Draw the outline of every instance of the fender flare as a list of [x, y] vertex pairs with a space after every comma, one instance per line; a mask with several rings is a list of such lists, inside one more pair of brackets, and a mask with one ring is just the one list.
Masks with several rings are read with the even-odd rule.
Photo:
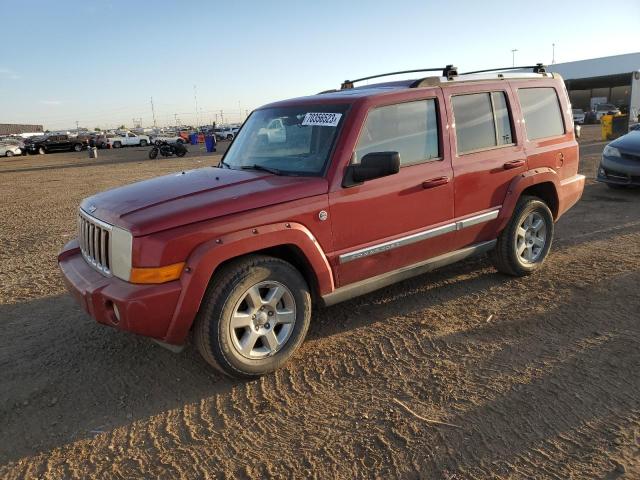
[[525, 189], [537, 184], [548, 183], [553, 183], [557, 198], [560, 184], [560, 180], [556, 171], [547, 167], [542, 167], [527, 171], [520, 174], [512, 180], [508, 188], [506, 196], [497, 219], [498, 225], [497, 230], [501, 231], [505, 228], [509, 221], [515, 208], [517, 202]]
[[180, 280], [182, 289], [175, 312], [163, 341], [174, 344], [179, 344], [183, 342], [197, 314], [212, 276], [223, 262], [267, 248], [288, 245], [293, 245], [302, 252], [315, 274], [320, 295], [332, 292], [335, 288], [333, 272], [324, 252], [313, 234], [302, 224], [288, 222], [261, 226], [228, 234], [202, 243], [190, 254]]

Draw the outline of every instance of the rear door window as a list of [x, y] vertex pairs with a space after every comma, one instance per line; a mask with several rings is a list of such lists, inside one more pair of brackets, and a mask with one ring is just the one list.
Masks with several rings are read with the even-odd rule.
[[462, 154], [512, 144], [513, 142], [510, 116], [504, 92], [484, 92], [480, 93], [460, 95], [452, 97], [452, 103], [454, 112], [455, 122], [457, 149], [458, 154]]
[[562, 135], [566, 132], [565, 131], [560, 105], [555, 89], [551, 87], [536, 87], [534, 88], [522, 88], [518, 90], [518, 95], [523, 114], [527, 139], [532, 140]]
[[374, 108], [369, 112], [354, 154], [354, 163], [358, 163], [366, 154], [376, 152], [394, 151], [399, 153], [401, 165], [408, 165], [440, 158], [436, 105], [435, 99], [428, 99]]

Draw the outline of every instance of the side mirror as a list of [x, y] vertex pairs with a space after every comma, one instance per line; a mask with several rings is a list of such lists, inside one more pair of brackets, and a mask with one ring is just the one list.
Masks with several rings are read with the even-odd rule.
[[372, 152], [364, 156], [359, 164], [353, 164], [348, 167], [343, 183], [343, 187], [351, 187], [362, 183], [366, 181], [391, 175], [399, 172], [400, 164], [400, 156], [398, 152]]

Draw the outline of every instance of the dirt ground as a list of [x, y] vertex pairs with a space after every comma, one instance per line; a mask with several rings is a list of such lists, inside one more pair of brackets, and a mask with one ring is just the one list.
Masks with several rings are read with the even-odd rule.
[[75, 235], [75, 212], [80, 199], [102, 189], [182, 169], [203, 167], [217, 162], [217, 156], [200, 156], [198, 147], [183, 159], [147, 160], [145, 148], [102, 152], [94, 165], [81, 153], [0, 159], [0, 478], [433, 478], [456, 479], [479, 478], [640, 478], [640, 210], [640, 190], [614, 191], [592, 181], [603, 144], [589, 128], [583, 139], [581, 169], [590, 178], [582, 201], [559, 221], [553, 250], [542, 272], [523, 280], [498, 275], [484, 258], [467, 261], [316, 313], [305, 345], [283, 370], [255, 381], [235, 381], [223, 378], [207, 367], [192, 347], [176, 355], [146, 340], [94, 323], [65, 291], [54, 257], [64, 243]]

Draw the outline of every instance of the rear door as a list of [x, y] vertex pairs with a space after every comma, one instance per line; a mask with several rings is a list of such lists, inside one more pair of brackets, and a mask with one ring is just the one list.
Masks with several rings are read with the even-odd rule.
[[512, 179], [519, 174], [527, 170], [527, 162], [522, 139], [515, 138], [514, 103], [509, 86], [505, 81], [495, 88], [489, 88], [485, 85], [459, 85], [447, 89], [448, 99], [447, 106], [453, 119], [452, 137], [454, 182], [455, 216], [459, 229], [455, 243], [457, 248], [496, 238], [497, 217]]
[[369, 152], [398, 151], [402, 162], [399, 173], [365, 182], [359, 185], [330, 192], [331, 216], [339, 285], [345, 285], [414, 264], [447, 251], [455, 226], [450, 225], [453, 215], [453, 184], [448, 131], [444, 126], [443, 98], [440, 89], [434, 89], [430, 97], [400, 103], [377, 105], [369, 110], [352, 158], [352, 163], [356, 163]]

